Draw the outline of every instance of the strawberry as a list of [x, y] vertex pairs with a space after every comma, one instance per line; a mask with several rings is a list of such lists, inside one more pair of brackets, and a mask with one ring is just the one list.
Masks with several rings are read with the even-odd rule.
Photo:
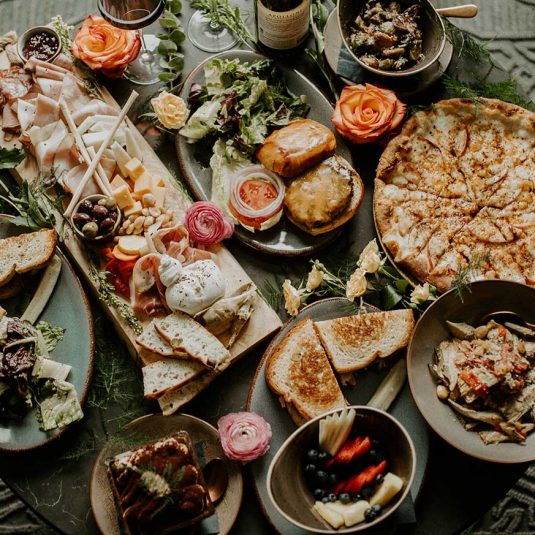
[[347, 464], [360, 457], [369, 451], [371, 447], [371, 442], [368, 436], [364, 437], [357, 437], [353, 440], [348, 440], [339, 451], [337, 455], [328, 460], [325, 466], [326, 469], [337, 464]]
[[341, 482], [336, 485], [333, 491], [337, 495], [343, 492], [354, 495], [360, 492], [363, 487], [373, 482], [378, 475], [384, 472], [388, 463], [384, 460], [376, 466], [370, 465], [358, 474], [347, 480]]

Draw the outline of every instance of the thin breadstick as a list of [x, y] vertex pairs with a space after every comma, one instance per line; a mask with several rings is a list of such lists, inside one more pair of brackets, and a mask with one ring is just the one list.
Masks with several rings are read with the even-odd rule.
[[[75, 124], [71, 114], [64, 100], [60, 100], [59, 105], [63, 113], [65, 119], [70, 130], [73, 135], [78, 148], [86, 164], [90, 167], [91, 161], [91, 157]], [[112, 192], [110, 184], [106, 174], [99, 162], [94, 176], [97, 183], [103, 193], [111, 196]]]
[[73, 196], [64, 214], [65, 217], [70, 217], [82, 193], [82, 192], [88, 181], [93, 175], [97, 166], [98, 165], [103, 154], [110, 144], [116, 132], [126, 116], [133, 103], [138, 96], [136, 91], [133, 90], [112, 128], [101, 145], [90, 165], [73, 195]]

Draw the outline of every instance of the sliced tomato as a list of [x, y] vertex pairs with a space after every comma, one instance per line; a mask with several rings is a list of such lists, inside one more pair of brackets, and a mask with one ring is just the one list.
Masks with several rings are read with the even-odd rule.
[[462, 371], [459, 375], [463, 381], [465, 381], [472, 391], [478, 396], [482, 396], [488, 393], [488, 386], [484, 383], [477, 377], [475, 373], [468, 371]]
[[265, 180], [258, 178], [253, 178], [243, 182], [240, 188], [239, 193], [240, 199], [253, 210], [261, 210], [273, 202], [278, 196], [278, 192], [274, 185]]
[[263, 223], [277, 214], [279, 210], [282, 210], [282, 207], [278, 210], [265, 217], [250, 218], [245, 216], [241, 214], [233, 207], [232, 203], [229, 203], [229, 208], [231, 212], [241, 223], [245, 225], [256, 229], [260, 229], [262, 224]]

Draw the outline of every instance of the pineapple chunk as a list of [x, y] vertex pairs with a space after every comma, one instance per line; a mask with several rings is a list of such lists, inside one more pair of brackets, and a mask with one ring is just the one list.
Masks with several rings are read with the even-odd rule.
[[345, 523], [346, 527], [350, 527], [356, 524], [363, 522], [365, 519], [365, 511], [370, 508], [371, 504], [364, 500], [360, 500], [355, 503], [343, 504], [339, 502], [330, 503], [324, 504], [328, 507], [342, 515]]
[[133, 205], [134, 201], [132, 197], [129, 189], [127, 185], [119, 187], [118, 189], [112, 191], [113, 196], [115, 199], [120, 209], [124, 209], [129, 207]]
[[124, 167], [129, 177], [134, 181], [138, 179], [145, 172], [145, 168], [138, 158], [133, 158], [127, 162]]
[[319, 501], [316, 501], [313, 507], [320, 516], [329, 524], [334, 528], [337, 529], [343, 525], [344, 525], [344, 520], [342, 515], [326, 507], [326, 504]]
[[384, 508], [403, 487], [403, 480], [394, 474], [389, 472], [384, 477], [382, 482], [370, 501], [370, 505], [380, 504]]
[[124, 216], [127, 218], [132, 215], [136, 215], [141, 213], [142, 211], [142, 204], [139, 200], [134, 202], [132, 206], [129, 207], [124, 210]]

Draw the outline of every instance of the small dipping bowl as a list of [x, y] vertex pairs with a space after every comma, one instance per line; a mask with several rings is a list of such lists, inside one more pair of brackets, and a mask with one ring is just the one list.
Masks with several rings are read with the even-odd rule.
[[[62, 46], [59, 34], [53, 29], [47, 26], [37, 26], [26, 30], [18, 40], [17, 47], [18, 54], [24, 62], [28, 60], [32, 57], [37, 57], [42, 60], [48, 62], [52, 62], [60, 54]], [[27, 45], [32, 47], [32, 44], [43, 47], [43, 57], [28, 54], [26, 50]], [[57, 44], [56, 51], [47, 51], [49, 44], [46, 42], [51, 40], [55, 40]]]
[[384, 449], [388, 460], [387, 472], [392, 472], [403, 480], [404, 484], [400, 492], [396, 495], [375, 520], [337, 529], [332, 528], [313, 511], [314, 497], [306, 482], [303, 468], [306, 452], [318, 442], [319, 423], [327, 414], [339, 413], [342, 409], [336, 409], [313, 419], [298, 428], [284, 443], [273, 458], [267, 474], [267, 488], [269, 496], [275, 507], [281, 515], [294, 525], [309, 532], [325, 534], [340, 533], [353, 533], [366, 530], [384, 521], [401, 505], [411, 488], [416, 468], [416, 455], [413, 443], [407, 431], [395, 418], [383, 411], [365, 406], [352, 406], [357, 411], [353, 427], [358, 429], [359, 433], [378, 440]]
[[[99, 233], [94, 237], [89, 237], [81, 231], [82, 225], [75, 223], [77, 214], [86, 212], [80, 209], [82, 205], [85, 201], [89, 201], [96, 205], [100, 199], [109, 199], [115, 201], [113, 198], [102, 194], [94, 194], [85, 197], [78, 202], [70, 218], [71, 225], [77, 235], [84, 240], [96, 242], [109, 238], [115, 234], [121, 222], [121, 212], [118, 206], [116, 204], [114, 209], [117, 214], [117, 218], [113, 226], [106, 232], [101, 234]], [[96, 222], [98, 219], [92, 216], [88, 222]], [[104, 216], [101, 220], [107, 219]], [[110, 212], [113, 210], [107, 208]]]

